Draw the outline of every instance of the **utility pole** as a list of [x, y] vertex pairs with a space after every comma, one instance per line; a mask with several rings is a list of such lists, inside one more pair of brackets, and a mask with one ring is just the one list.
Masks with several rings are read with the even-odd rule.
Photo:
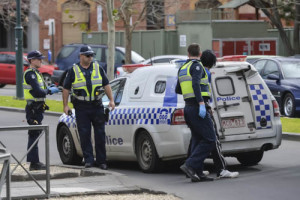
[[23, 28], [21, 24], [21, 4], [20, 0], [16, 0], [16, 17], [15, 36], [15, 41], [16, 61], [16, 99], [24, 99], [23, 84], [23, 77], [22, 79], [23, 71]]

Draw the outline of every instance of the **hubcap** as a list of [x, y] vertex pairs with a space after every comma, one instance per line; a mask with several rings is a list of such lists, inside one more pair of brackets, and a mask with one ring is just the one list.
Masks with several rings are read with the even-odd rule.
[[63, 144], [62, 145], [64, 154], [67, 155], [70, 153], [70, 141], [68, 136], [65, 136], [63, 139]]
[[293, 106], [293, 102], [291, 98], [287, 98], [285, 102], [284, 111], [287, 116], [290, 116], [292, 112]]
[[46, 85], [46, 86], [50, 86], [52, 83], [51, 78], [49, 76], [45, 75], [44, 77], [44, 81]]
[[150, 142], [147, 140], [145, 140], [142, 145], [141, 152], [141, 157], [144, 163], [145, 164], [151, 163], [150, 162], [152, 157], [151, 148]]

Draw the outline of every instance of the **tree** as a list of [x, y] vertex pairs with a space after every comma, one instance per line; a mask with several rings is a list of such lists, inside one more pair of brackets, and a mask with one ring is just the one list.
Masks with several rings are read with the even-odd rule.
[[[280, 10], [284, 7], [278, 5], [278, 1], [276, 0], [250, 0], [250, 4], [251, 2], [256, 8], [261, 9], [264, 13], [270, 20], [271, 22], [278, 30], [284, 46], [289, 55], [294, 55], [295, 51], [290, 42], [285, 32], [281, 21], [282, 17], [280, 17]], [[293, 2], [286, 0], [281, 0], [280, 4], [290, 4]], [[299, 30], [294, 36], [294, 42], [298, 37], [298, 42], [299, 40]], [[296, 51], [299, 51], [299, 47], [299, 42], [294, 47], [298, 48]], [[298, 15], [300, 14], [299, 12]]]
[[[125, 63], [131, 63], [131, 53], [132, 45], [131, 47], [132, 38], [132, 34], [138, 24], [147, 18], [147, 24], [151, 26], [154, 29], [158, 29], [163, 28], [162, 24], [164, 24], [164, 10], [172, 6], [176, 7], [176, 5], [180, 0], [163, 0], [165, 1], [157, 0], [120, 0], [121, 4], [118, 10], [118, 14], [123, 22], [125, 31], [124, 38], [125, 36]], [[136, 16], [135, 20], [133, 23], [132, 16]]]

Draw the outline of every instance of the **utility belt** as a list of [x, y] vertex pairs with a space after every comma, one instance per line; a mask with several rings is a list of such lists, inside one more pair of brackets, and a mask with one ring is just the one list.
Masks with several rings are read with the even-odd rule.
[[77, 105], [87, 105], [100, 106], [102, 105], [102, 101], [101, 98], [100, 98], [96, 100], [91, 101], [81, 100], [77, 98], [73, 95], [71, 95], [71, 102], [74, 106]]
[[47, 104], [43, 101], [37, 101], [31, 100], [27, 100], [27, 106], [31, 109], [37, 111], [42, 111], [49, 110], [49, 108]]

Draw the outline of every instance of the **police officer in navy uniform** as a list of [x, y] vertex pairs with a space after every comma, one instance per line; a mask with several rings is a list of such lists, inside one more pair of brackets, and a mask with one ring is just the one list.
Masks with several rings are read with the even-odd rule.
[[[24, 72], [23, 79], [23, 83], [24, 95], [27, 102], [25, 109], [27, 122], [30, 125], [41, 125], [42, 123], [44, 110], [49, 109], [45, 102], [45, 98], [47, 94], [51, 94], [59, 92], [59, 89], [53, 85], [47, 88], [42, 75], [38, 70], [41, 66], [42, 61], [45, 57], [38, 51], [33, 51], [27, 54], [27, 58], [31, 66]], [[45, 165], [39, 161], [38, 143], [33, 146], [33, 147], [27, 155], [27, 162], [30, 162], [29, 170], [42, 170], [46, 169]], [[29, 137], [28, 138], [28, 144], [27, 148], [28, 150], [31, 146], [39, 136], [41, 132], [40, 130], [29, 130], [28, 133]]]
[[[100, 96], [100, 88], [103, 88], [110, 101], [108, 106], [113, 110], [115, 106], [111, 88], [106, 74], [97, 62], [93, 62], [94, 51], [87, 45], [83, 45], [80, 50], [80, 62], [76, 64], [75, 63], [71, 69], [69, 69], [64, 82], [63, 96], [64, 112], [66, 114], [70, 114], [70, 109], [68, 105], [68, 99], [70, 91], [72, 91], [71, 100], [75, 110], [77, 126], [79, 133], [82, 151], [85, 162], [85, 167], [88, 168], [94, 166], [107, 170], [105, 142], [105, 121], [104, 110]], [[96, 162], [94, 161], [93, 150], [91, 140], [91, 125], [93, 125], [94, 131], [94, 136], [96, 155]]]
[[216, 139], [212, 120], [210, 114], [206, 110], [203, 96], [210, 96], [208, 76], [203, 66], [199, 60], [201, 52], [199, 44], [191, 44], [188, 48], [188, 61], [178, 70], [178, 81], [176, 87], [176, 93], [182, 94], [185, 101], [184, 114], [185, 120], [191, 131], [192, 136], [191, 143], [191, 154], [180, 168], [185, 174], [191, 178], [192, 182], [207, 181], [213, 181], [214, 179], [205, 175], [203, 172], [203, 165], [204, 161], [210, 154], [214, 146]]

